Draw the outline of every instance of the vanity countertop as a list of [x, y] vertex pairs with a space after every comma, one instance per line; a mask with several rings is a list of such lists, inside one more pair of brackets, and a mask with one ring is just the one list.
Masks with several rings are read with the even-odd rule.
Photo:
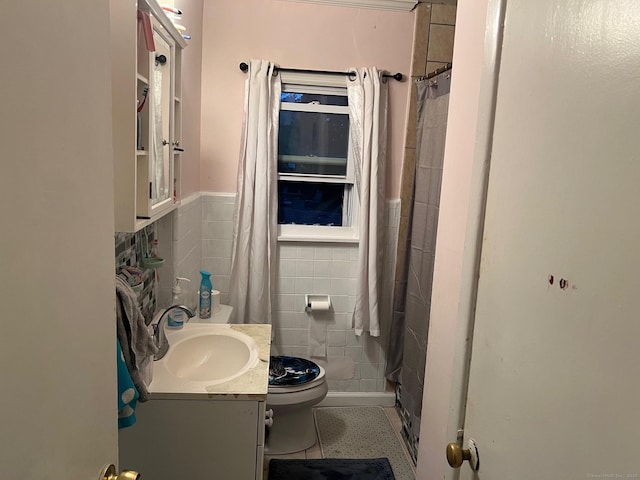
[[[254, 366], [241, 375], [226, 382], [212, 385], [183, 383], [179, 384], [173, 381], [166, 375], [162, 366], [158, 365], [162, 360], [154, 363], [154, 373], [153, 380], [149, 387], [151, 398], [162, 398], [199, 399], [208, 398], [218, 400], [266, 400], [268, 389], [268, 378], [271, 337], [271, 325], [263, 324], [218, 324], [214, 328], [225, 329], [230, 329], [248, 336], [255, 341], [258, 351], [258, 359]], [[180, 334], [167, 330], [167, 337], [170, 343]], [[194, 326], [199, 324], [194, 322]], [[187, 329], [189, 324], [184, 327]]]

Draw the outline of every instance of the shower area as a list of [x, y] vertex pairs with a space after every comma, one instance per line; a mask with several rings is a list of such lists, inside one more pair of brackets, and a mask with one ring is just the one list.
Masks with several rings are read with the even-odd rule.
[[392, 326], [390, 330], [386, 375], [387, 379], [396, 383], [396, 402], [402, 421], [402, 434], [408, 450], [415, 462], [417, 458], [424, 380], [438, 217], [448, 110], [456, 8], [455, 2], [443, 3], [419, 3], [417, 8], [412, 75], [412, 95], [407, 132], [401, 196], [402, 206], [398, 245], [398, 259], [395, 280]]

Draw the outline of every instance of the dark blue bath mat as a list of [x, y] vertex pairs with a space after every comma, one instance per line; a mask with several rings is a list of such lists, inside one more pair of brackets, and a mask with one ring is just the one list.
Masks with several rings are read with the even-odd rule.
[[271, 459], [269, 463], [268, 480], [395, 480], [388, 458], [376, 458], [374, 459]]

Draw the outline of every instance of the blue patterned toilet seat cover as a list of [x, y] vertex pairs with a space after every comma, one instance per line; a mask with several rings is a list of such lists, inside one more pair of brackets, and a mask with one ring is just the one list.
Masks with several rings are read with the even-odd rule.
[[299, 385], [311, 382], [319, 376], [320, 372], [320, 367], [312, 361], [303, 358], [284, 356], [271, 356], [269, 368], [269, 385], [278, 386], [284, 386]]

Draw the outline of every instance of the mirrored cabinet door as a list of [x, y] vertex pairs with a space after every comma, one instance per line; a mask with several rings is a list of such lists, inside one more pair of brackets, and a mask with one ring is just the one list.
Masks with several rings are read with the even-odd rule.
[[172, 75], [174, 52], [173, 42], [160, 26], [153, 28], [156, 51], [151, 53], [152, 58], [150, 64], [152, 74], [150, 79], [152, 104], [150, 111], [151, 121], [150, 138], [151, 156], [149, 177], [151, 194], [150, 199], [152, 216], [155, 212], [172, 205], [173, 201], [172, 197], [173, 171], [171, 158], [173, 94]]

